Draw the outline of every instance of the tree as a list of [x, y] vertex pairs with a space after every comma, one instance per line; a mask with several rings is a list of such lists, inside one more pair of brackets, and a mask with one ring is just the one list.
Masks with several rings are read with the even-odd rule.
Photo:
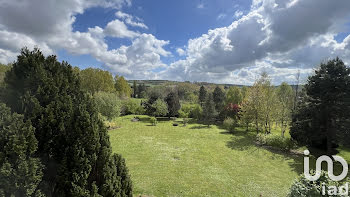
[[271, 133], [271, 128], [272, 122], [276, 116], [276, 103], [277, 103], [275, 91], [274, 87], [271, 85], [271, 81], [269, 77], [265, 71], [264, 73], [262, 73], [258, 83], [261, 85], [262, 95], [262, 101], [261, 99], [262, 109], [261, 113], [262, 117], [262, 125], [263, 125], [265, 129], [265, 133]]
[[215, 109], [215, 103], [214, 103], [212, 94], [209, 94], [205, 102], [203, 109], [203, 118], [206, 122], [208, 126], [209, 127], [212, 120], [217, 114], [217, 113]]
[[38, 146], [38, 143], [35, 137], [33, 128], [30, 121], [23, 122], [23, 116], [15, 113], [11, 113], [9, 108], [2, 103], [0, 103], [0, 142], [1, 146], [0, 153], [0, 195], [7, 196], [33, 196], [35, 195], [40, 196], [41, 193], [38, 187], [42, 179], [43, 172], [42, 174], [43, 167], [39, 159], [34, 156]]
[[246, 131], [250, 130], [249, 129], [249, 124], [251, 124], [255, 118], [255, 109], [251, 106], [249, 106], [249, 103], [244, 100], [241, 105], [240, 108], [240, 120], [246, 128]]
[[230, 87], [226, 95], [226, 99], [225, 100], [226, 104], [233, 103], [231, 104], [236, 104], [240, 105], [243, 100], [243, 97], [241, 91], [239, 87], [233, 86], [235, 87]]
[[107, 71], [102, 70], [97, 68], [88, 68], [83, 70], [79, 73], [81, 81], [81, 88], [93, 94], [100, 91], [109, 92], [114, 92], [114, 83], [112, 74]]
[[139, 84], [137, 90], [137, 94], [138, 98], [145, 98], [146, 92], [146, 88], [145, 84]]
[[164, 96], [163, 98], [163, 93], [158, 89], [151, 89], [149, 92], [148, 98], [147, 102], [144, 102], [143, 104], [146, 110], [146, 113], [149, 115], [154, 115], [155, 109], [152, 105], [154, 104], [154, 102], [158, 100], [158, 99], [163, 100]]
[[178, 94], [174, 92], [170, 92], [165, 99], [166, 102], [168, 107], [168, 114], [169, 118], [172, 117], [178, 116], [178, 112], [181, 107], [179, 100]]
[[216, 87], [213, 92], [213, 100], [215, 104], [215, 108], [217, 112], [219, 112], [223, 109], [224, 105], [225, 94], [219, 86], [216, 86]]
[[40, 190], [47, 196], [87, 196], [91, 194], [106, 196], [132, 196], [131, 187], [127, 190], [122, 187], [122, 183], [130, 180], [117, 174], [125, 169], [117, 168], [113, 159], [112, 152], [106, 127], [99, 118], [93, 99], [81, 89], [80, 80], [73, 68], [66, 62], [61, 63], [56, 60], [56, 56], [45, 57], [39, 49], [29, 50], [25, 48], [18, 57], [11, 70], [7, 72], [5, 79], [6, 85], [6, 101], [11, 110], [24, 115], [24, 121], [30, 121], [35, 129], [35, 137], [38, 141], [38, 148], [36, 153], [44, 166], [42, 181], [39, 186]]
[[207, 92], [204, 86], [203, 85], [200, 87], [199, 96], [199, 101], [201, 106], [203, 106], [203, 104], [206, 100], [207, 96]]
[[278, 111], [278, 120], [280, 121], [281, 125], [281, 133], [283, 138], [284, 136], [284, 134], [289, 123], [291, 119], [291, 115], [293, 107], [293, 91], [292, 87], [285, 82], [283, 82], [278, 88], [276, 93], [277, 95], [278, 103], [278, 107], [276, 108]]
[[135, 79], [133, 82], [133, 97], [136, 98], [137, 98], [138, 90], [137, 84]]
[[115, 88], [117, 92], [120, 95], [118, 96], [125, 97], [130, 97], [132, 93], [132, 90], [128, 83], [124, 78], [125, 77], [121, 76], [120, 77], [117, 74], [115, 77]]
[[345, 66], [342, 60], [337, 58], [321, 64], [319, 68], [315, 71], [314, 75], [309, 77], [306, 85], [304, 98], [297, 108], [296, 112], [293, 116], [291, 131], [291, 136], [300, 143], [308, 145], [308, 146], [321, 148], [327, 150], [327, 154], [330, 155], [334, 153], [333, 149], [343, 138], [348, 139], [346, 135], [345, 135], [350, 116], [348, 112], [350, 107], [350, 92], [349, 88], [350, 84], [350, 69]]
[[168, 107], [166, 103], [161, 99], [157, 99], [152, 105], [152, 107], [154, 110], [153, 114], [155, 117], [159, 117], [164, 116], [168, 114]]
[[94, 98], [96, 102], [97, 109], [99, 113], [104, 116], [110, 120], [116, 117], [120, 116], [121, 110], [121, 101], [114, 93], [100, 92], [99, 92], [94, 95]]
[[263, 102], [264, 97], [263, 96], [263, 87], [262, 82], [261, 80], [257, 80], [247, 93], [247, 97], [244, 103], [242, 111], [243, 111], [243, 118], [249, 121], [251, 117], [252, 117], [256, 130], [257, 134], [259, 131], [259, 124], [262, 120]]

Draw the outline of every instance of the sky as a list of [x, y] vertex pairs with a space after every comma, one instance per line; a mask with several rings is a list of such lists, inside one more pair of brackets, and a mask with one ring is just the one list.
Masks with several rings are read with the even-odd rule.
[[267, 72], [271, 78], [273, 83], [277, 85], [285, 81], [292, 84], [296, 83], [296, 76], [299, 71], [303, 82], [321, 62], [339, 56], [346, 64], [350, 66], [350, 0], [344, 0], [198, 0], [54, 0], [0, 0], [0, 62], [4, 64], [14, 62], [22, 47], [34, 48], [39, 47], [45, 55], [57, 55], [59, 61], [65, 61], [82, 69], [89, 67], [101, 68], [109, 71], [113, 74], [124, 75], [128, 80], [157, 79], [184, 81], [199, 81], [247, 85], [252, 85], [262, 72]]

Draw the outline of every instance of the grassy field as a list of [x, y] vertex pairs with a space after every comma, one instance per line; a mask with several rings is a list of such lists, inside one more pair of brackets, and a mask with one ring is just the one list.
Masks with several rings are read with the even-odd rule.
[[254, 144], [255, 133], [241, 130], [231, 134], [215, 126], [208, 127], [200, 124], [189, 124], [184, 128], [181, 123], [178, 127], [171, 126], [174, 121], [163, 120], [156, 126], [150, 126], [147, 116], [141, 116], [141, 122], [131, 122], [132, 116], [124, 116], [114, 120], [122, 127], [109, 132], [114, 152], [122, 154], [125, 158], [131, 174], [134, 185], [134, 194], [150, 196], [260, 196], [286, 196], [292, 182], [303, 169], [302, 157], [264, 149]]

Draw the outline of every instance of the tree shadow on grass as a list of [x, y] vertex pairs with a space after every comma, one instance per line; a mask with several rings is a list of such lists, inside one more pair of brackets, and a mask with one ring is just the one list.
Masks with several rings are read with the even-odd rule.
[[[220, 133], [226, 135], [231, 134], [232, 136], [230, 140], [226, 145], [230, 148], [234, 150], [243, 151], [247, 151], [247, 154], [267, 154], [266, 151], [273, 153], [270, 157], [271, 160], [276, 160], [276, 165], [278, 165], [278, 162], [282, 160], [288, 163], [292, 170], [299, 174], [304, 173], [304, 154], [296, 151], [285, 151], [274, 147], [264, 146], [257, 144], [255, 140], [256, 132], [249, 131], [249, 132], [238, 131], [233, 133], [225, 132]], [[321, 154], [322, 156], [322, 151], [311, 149], [309, 149], [312, 154], [309, 158], [310, 170], [316, 170], [316, 160]], [[338, 175], [343, 171], [342, 165], [338, 162], [334, 162], [334, 174]], [[322, 162], [322, 169], [326, 171], [328, 170], [326, 162]]]
[[209, 129], [211, 128], [206, 125], [196, 125], [198, 126], [193, 126], [189, 128], [191, 129]]

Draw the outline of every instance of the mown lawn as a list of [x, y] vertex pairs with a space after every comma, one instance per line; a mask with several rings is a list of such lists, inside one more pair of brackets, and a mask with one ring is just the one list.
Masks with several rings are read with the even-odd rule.
[[113, 151], [122, 154], [125, 159], [133, 180], [135, 195], [158, 196], [260, 196], [286, 196], [292, 182], [303, 169], [302, 157], [282, 153], [277, 151], [273, 152], [259, 147], [254, 144], [255, 132], [246, 133], [243, 129], [234, 134], [230, 134], [216, 126], [207, 127], [199, 124], [189, 124], [184, 128], [181, 123], [178, 127], [171, 126], [174, 121], [163, 120], [156, 126], [150, 126], [147, 116], [137, 116], [142, 118], [140, 122], [130, 122], [134, 115], [117, 118], [115, 122], [122, 127], [109, 132]]

